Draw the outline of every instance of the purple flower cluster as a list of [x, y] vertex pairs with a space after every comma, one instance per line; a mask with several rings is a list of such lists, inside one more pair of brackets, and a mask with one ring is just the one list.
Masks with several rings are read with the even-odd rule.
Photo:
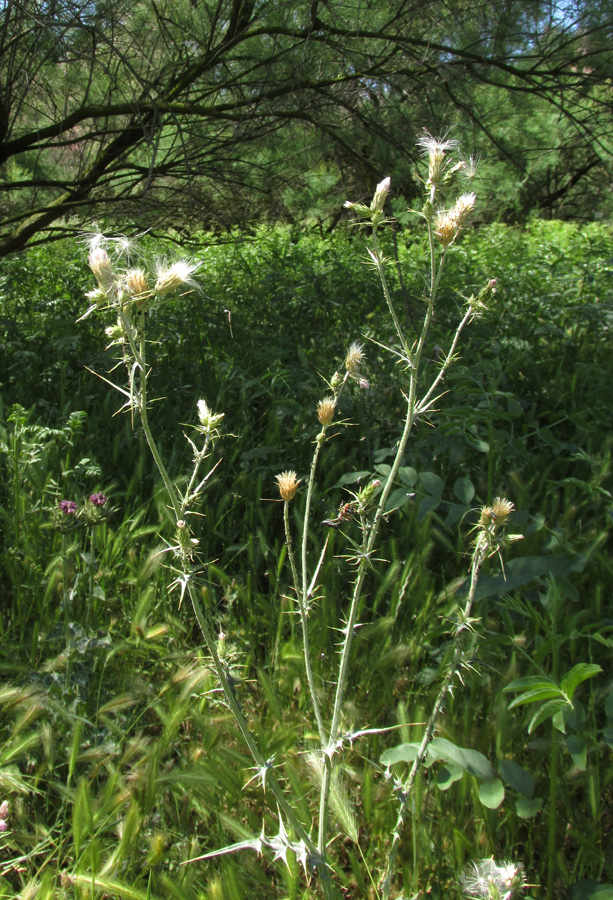
[[4, 832], [8, 830], [8, 826], [7, 819], [9, 812], [9, 804], [5, 799], [0, 805], [0, 832]]
[[90, 495], [89, 500], [93, 505], [101, 507], [106, 505], [108, 498], [103, 492], [99, 492], [94, 494]]
[[59, 503], [59, 510], [67, 516], [76, 514], [78, 509], [77, 504], [75, 501], [63, 499]]

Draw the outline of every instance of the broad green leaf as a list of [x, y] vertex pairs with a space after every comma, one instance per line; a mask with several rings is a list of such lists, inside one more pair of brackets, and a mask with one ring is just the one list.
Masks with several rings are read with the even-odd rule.
[[607, 884], [599, 884], [595, 879], [587, 878], [580, 881], [570, 886], [568, 893], [570, 900], [613, 900], [613, 885]]
[[459, 766], [482, 780], [491, 780], [493, 776], [491, 765], [485, 756], [477, 751], [459, 747], [449, 740], [442, 738], [434, 738], [430, 744], [430, 749], [434, 757]]
[[399, 479], [407, 485], [412, 488], [416, 484], [418, 476], [417, 471], [413, 467], [407, 466], [399, 467], [398, 474]]
[[419, 476], [420, 482], [428, 493], [440, 500], [444, 486], [444, 482], [442, 478], [436, 474], [431, 472], [422, 472]]
[[437, 775], [437, 786], [444, 791], [450, 788], [452, 784], [461, 779], [464, 773], [464, 767], [452, 763], [448, 763], [441, 767]]
[[546, 689], [538, 689], [526, 692], [515, 698], [509, 705], [509, 709], [535, 702], [542, 700], [550, 700], [554, 698], [562, 704], [568, 702], [558, 687]]
[[538, 797], [531, 799], [521, 797], [516, 800], [515, 807], [517, 814], [520, 818], [527, 819], [533, 818], [538, 813], [542, 807], [543, 799]]
[[554, 716], [557, 711], [562, 707], [565, 701], [561, 700], [552, 700], [542, 705], [540, 709], [536, 712], [528, 726], [528, 733], [532, 733], [535, 728], [544, 721]]
[[[380, 759], [382, 765], [389, 766], [402, 762], [407, 763], [413, 763], [416, 758], [420, 746], [420, 742], [412, 742], [402, 744], [384, 751]], [[430, 765], [437, 757], [433, 755], [429, 746], [426, 754], [425, 765]]]
[[497, 809], [504, 800], [505, 793], [503, 785], [499, 778], [491, 781], [486, 781], [480, 784], [479, 789], [479, 797], [483, 805], [490, 809]]
[[419, 503], [418, 512], [418, 520], [421, 522], [427, 515], [438, 507], [440, 503], [440, 498], [435, 496], [424, 496]]
[[520, 690], [527, 688], [535, 689], [536, 688], [557, 687], [556, 683], [553, 680], [543, 676], [527, 676], [515, 680], [507, 685], [504, 689], [505, 692], [510, 692]]
[[566, 746], [576, 766], [582, 771], [586, 771], [587, 759], [587, 744], [585, 738], [581, 735], [569, 735], [566, 740]]
[[457, 479], [454, 484], [453, 490], [454, 494], [463, 504], [467, 505], [471, 503], [475, 494], [475, 489], [471, 479], [465, 476]]
[[402, 507], [412, 498], [413, 494], [404, 488], [394, 490], [388, 498], [386, 505], [386, 512]]
[[448, 512], [445, 521], [446, 528], [450, 528], [456, 524], [469, 509], [469, 507], [463, 504], [450, 503]]
[[528, 799], [532, 798], [534, 794], [535, 782], [533, 776], [526, 770], [512, 760], [504, 759], [499, 762], [499, 770], [505, 782], [511, 787], [524, 797]]
[[388, 464], [384, 463], [380, 463], [375, 466], [375, 471], [379, 474], [383, 476], [384, 478], [388, 478], [391, 472], [392, 467]]
[[562, 679], [561, 686], [566, 693], [569, 699], [572, 700], [573, 695], [578, 685], [602, 672], [602, 667], [596, 664], [579, 663], [573, 667], [567, 675]]
[[[359, 472], [348, 473], [342, 476], [333, 486], [333, 488], [338, 488], [349, 484], [353, 484], [363, 479], [369, 479], [371, 473], [368, 471], [357, 471]], [[385, 467], [390, 470], [389, 466]], [[379, 468], [380, 467], [376, 467], [378, 472]]]

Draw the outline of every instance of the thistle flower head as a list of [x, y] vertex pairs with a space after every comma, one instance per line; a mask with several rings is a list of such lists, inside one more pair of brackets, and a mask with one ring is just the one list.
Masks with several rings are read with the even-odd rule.
[[514, 504], [506, 498], [496, 497], [492, 505], [491, 512], [496, 521], [498, 527], [503, 527], [514, 509]]
[[67, 516], [71, 516], [76, 514], [78, 507], [76, 502], [71, 500], [64, 499], [59, 501], [58, 508], [61, 513]]
[[318, 402], [317, 411], [318, 420], [322, 425], [326, 426], [330, 425], [333, 421], [336, 403], [335, 398], [331, 396], [326, 396]]
[[153, 291], [157, 296], [166, 296], [182, 286], [196, 286], [192, 276], [197, 269], [199, 264], [190, 263], [183, 261], [178, 261], [167, 267], [159, 267], [157, 273], [157, 277]]
[[424, 129], [424, 135], [418, 139], [417, 144], [424, 156], [428, 157], [429, 163], [428, 184], [432, 186], [440, 183], [445, 172], [447, 151], [457, 148], [459, 142], [455, 139], [437, 138], [433, 137], [428, 131]]
[[457, 223], [458, 229], [463, 224], [469, 214], [473, 210], [476, 200], [476, 196], [473, 191], [461, 195], [456, 201], [450, 213]]
[[359, 342], [355, 342], [351, 344], [345, 359], [345, 369], [351, 374], [355, 374], [364, 360], [365, 356], [362, 345]]
[[457, 224], [449, 211], [445, 211], [438, 214], [435, 223], [435, 234], [443, 246], [445, 248], [452, 244], [458, 233], [458, 229]]
[[455, 239], [466, 219], [474, 207], [476, 200], [476, 195], [471, 192], [461, 195], [450, 210], [444, 211], [437, 216], [435, 224], [435, 233], [444, 247], [449, 246]]
[[386, 199], [391, 187], [391, 180], [389, 176], [385, 178], [377, 185], [373, 199], [370, 206], [370, 209], [372, 213], [382, 212], [385, 204]]
[[455, 139], [445, 138], [441, 137], [437, 138], [432, 135], [424, 128], [424, 133], [417, 141], [417, 145], [421, 150], [424, 156], [431, 156], [432, 153], [440, 154], [444, 154], [449, 150], [455, 149], [459, 146], [459, 142]]
[[8, 825], [7, 820], [9, 812], [9, 804], [5, 799], [0, 805], [0, 832], [4, 832], [8, 830]]
[[297, 477], [296, 472], [291, 470], [288, 470], [281, 473], [276, 476], [276, 480], [281, 498], [285, 501], [289, 501], [293, 499], [297, 491], [300, 481]]
[[217, 434], [221, 422], [224, 417], [225, 413], [213, 413], [204, 399], [200, 399], [197, 404], [198, 414], [198, 419], [200, 424], [198, 430], [202, 432], [206, 437], [212, 437]]
[[479, 165], [479, 158], [471, 155], [466, 162], [464, 170], [464, 174], [467, 179], [471, 181], [476, 177]]
[[89, 265], [101, 289], [107, 291], [112, 288], [115, 282], [115, 277], [107, 251], [104, 247], [97, 245], [91, 249], [88, 259]]
[[128, 270], [125, 276], [125, 284], [128, 291], [133, 297], [138, 297], [148, 292], [148, 286], [146, 273], [140, 268]]
[[492, 859], [485, 859], [477, 863], [473, 863], [460, 880], [463, 891], [468, 897], [486, 900], [510, 900], [517, 892], [523, 888], [524, 882], [523, 868], [521, 864], [505, 863], [498, 864]]

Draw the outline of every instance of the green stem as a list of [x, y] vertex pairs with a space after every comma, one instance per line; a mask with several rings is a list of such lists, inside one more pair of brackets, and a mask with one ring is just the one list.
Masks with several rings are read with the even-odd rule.
[[90, 549], [88, 569], [89, 579], [89, 594], [85, 618], [85, 624], [86, 630], [89, 628], [91, 607], [94, 601], [94, 577], [95, 555], [95, 525], [91, 523], [90, 530]]
[[311, 664], [308, 625], [308, 612], [305, 587], [301, 590], [299, 584], [299, 578], [294, 556], [289, 517], [289, 501], [285, 500], [284, 505], [284, 519], [286, 543], [300, 614], [302, 628], [303, 654], [305, 670], [322, 749], [324, 748], [327, 742], [327, 737], [323, 722]]
[[[329, 798], [333, 767], [332, 763], [338, 739], [344, 696], [348, 674], [350, 654], [360, 600], [370, 558], [374, 550], [383, 516], [415, 421], [419, 368], [427, 334], [432, 320], [434, 305], [445, 258], [444, 251], [437, 270], [434, 237], [430, 223], [428, 223], [431, 257], [431, 288], [421, 333], [414, 353], [410, 353], [397, 319], [385, 277], [383, 261], [378, 250], [373, 253], [388, 305], [409, 364], [409, 394], [407, 400], [407, 411], [403, 430], [389, 475], [380, 496], [368, 537], [362, 550], [344, 634], [329, 741], [324, 757], [325, 764], [320, 791], [320, 807], [318, 844], [319, 852], [323, 854], [326, 847]], [[372, 229], [376, 236], [376, 226]]]
[[381, 900], [388, 900], [399, 846], [412, 790], [419, 770], [424, 760], [445, 700], [458, 671], [472, 648], [475, 638], [465, 647], [464, 636], [468, 630], [468, 620], [472, 610], [480, 569], [488, 553], [488, 542], [483, 539], [478, 544], [475, 550], [471, 567], [471, 577], [468, 596], [455, 636], [456, 644], [449, 669], [440, 689], [431, 713], [422, 740], [412, 767], [402, 786], [397, 820], [392, 835], [392, 845], [388, 853], [388, 861], [384, 878], [381, 887]]
[[[320, 869], [319, 873], [326, 900], [335, 900], [335, 893], [325, 861], [321, 858], [307, 831], [290, 805], [251, 733], [218, 653], [215, 639], [202, 611], [194, 585], [189, 579], [191, 574], [184, 563], [184, 575], [188, 578], [187, 588], [193, 610], [224, 695], [245, 743], [266, 783], [297, 837], [305, 844], [312, 863]], [[158, 450], [150, 428], [147, 413], [145, 322], [141, 315], [140, 346], [136, 347], [136, 341], [130, 317], [122, 310], [120, 314], [132, 352], [140, 373], [138, 399], [138, 409], [148, 445], [161, 476], [177, 519], [181, 519], [181, 508], [179, 495], [169, 476]]]

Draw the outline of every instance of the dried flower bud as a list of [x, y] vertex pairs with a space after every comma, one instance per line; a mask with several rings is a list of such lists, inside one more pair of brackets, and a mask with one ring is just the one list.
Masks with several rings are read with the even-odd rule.
[[463, 224], [467, 217], [474, 207], [476, 200], [476, 195], [472, 192], [471, 192], [460, 195], [451, 211], [451, 216], [455, 219], [458, 229]]
[[355, 374], [359, 368], [365, 357], [363, 350], [363, 346], [357, 342], [354, 342], [350, 347], [345, 360], [345, 369], [351, 374]]
[[510, 501], [504, 498], [496, 497], [491, 507], [485, 506], [480, 510], [479, 527], [482, 529], [488, 530], [493, 533], [496, 530], [505, 527], [507, 520], [514, 509], [514, 504]]
[[476, 201], [476, 195], [472, 192], [461, 195], [450, 210], [442, 212], [437, 216], [435, 232], [444, 247], [449, 246], [455, 239], [461, 227], [472, 210]]
[[436, 138], [424, 129], [424, 135], [416, 142], [424, 154], [428, 156], [429, 164], [428, 185], [433, 186], [439, 184], [445, 172], [445, 167], [446, 151], [454, 149], [458, 146], [457, 140], [449, 139]]
[[88, 257], [89, 265], [100, 287], [105, 291], [113, 286], [115, 279], [108, 254], [103, 247], [98, 246], [93, 248]]
[[197, 268], [197, 264], [190, 264], [184, 261], [179, 261], [164, 269], [159, 269], [153, 292], [159, 296], [164, 296], [185, 285], [195, 285], [192, 276]]
[[296, 475], [296, 472], [290, 470], [277, 475], [276, 478], [280, 495], [283, 500], [288, 501], [293, 500], [300, 482]]
[[370, 209], [373, 213], [382, 212], [385, 204], [386, 199], [391, 187], [391, 181], [390, 177], [386, 177], [378, 184], [372, 201], [370, 207]]
[[503, 527], [514, 509], [514, 504], [505, 498], [496, 497], [493, 502], [491, 512], [496, 521], [497, 526]]
[[333, 421], [336, 403], [335, 398], [330, 396], [327, 396], [318, 402], [317, 411], [318, 421], [324, 426], [330, 425]]
[[458, 232], [458, 227], [456, 222], [449, 211], [445, 211], [437, 216], [435, 224], [435, 233], [443, 246], [445, 248], [452, 244]]
[[132, 296], [138, 297], [148, 292], [148, 286], [146, 273], [141, 269], [132, 269], [126, 273], [125, 282], [127, 289]]

